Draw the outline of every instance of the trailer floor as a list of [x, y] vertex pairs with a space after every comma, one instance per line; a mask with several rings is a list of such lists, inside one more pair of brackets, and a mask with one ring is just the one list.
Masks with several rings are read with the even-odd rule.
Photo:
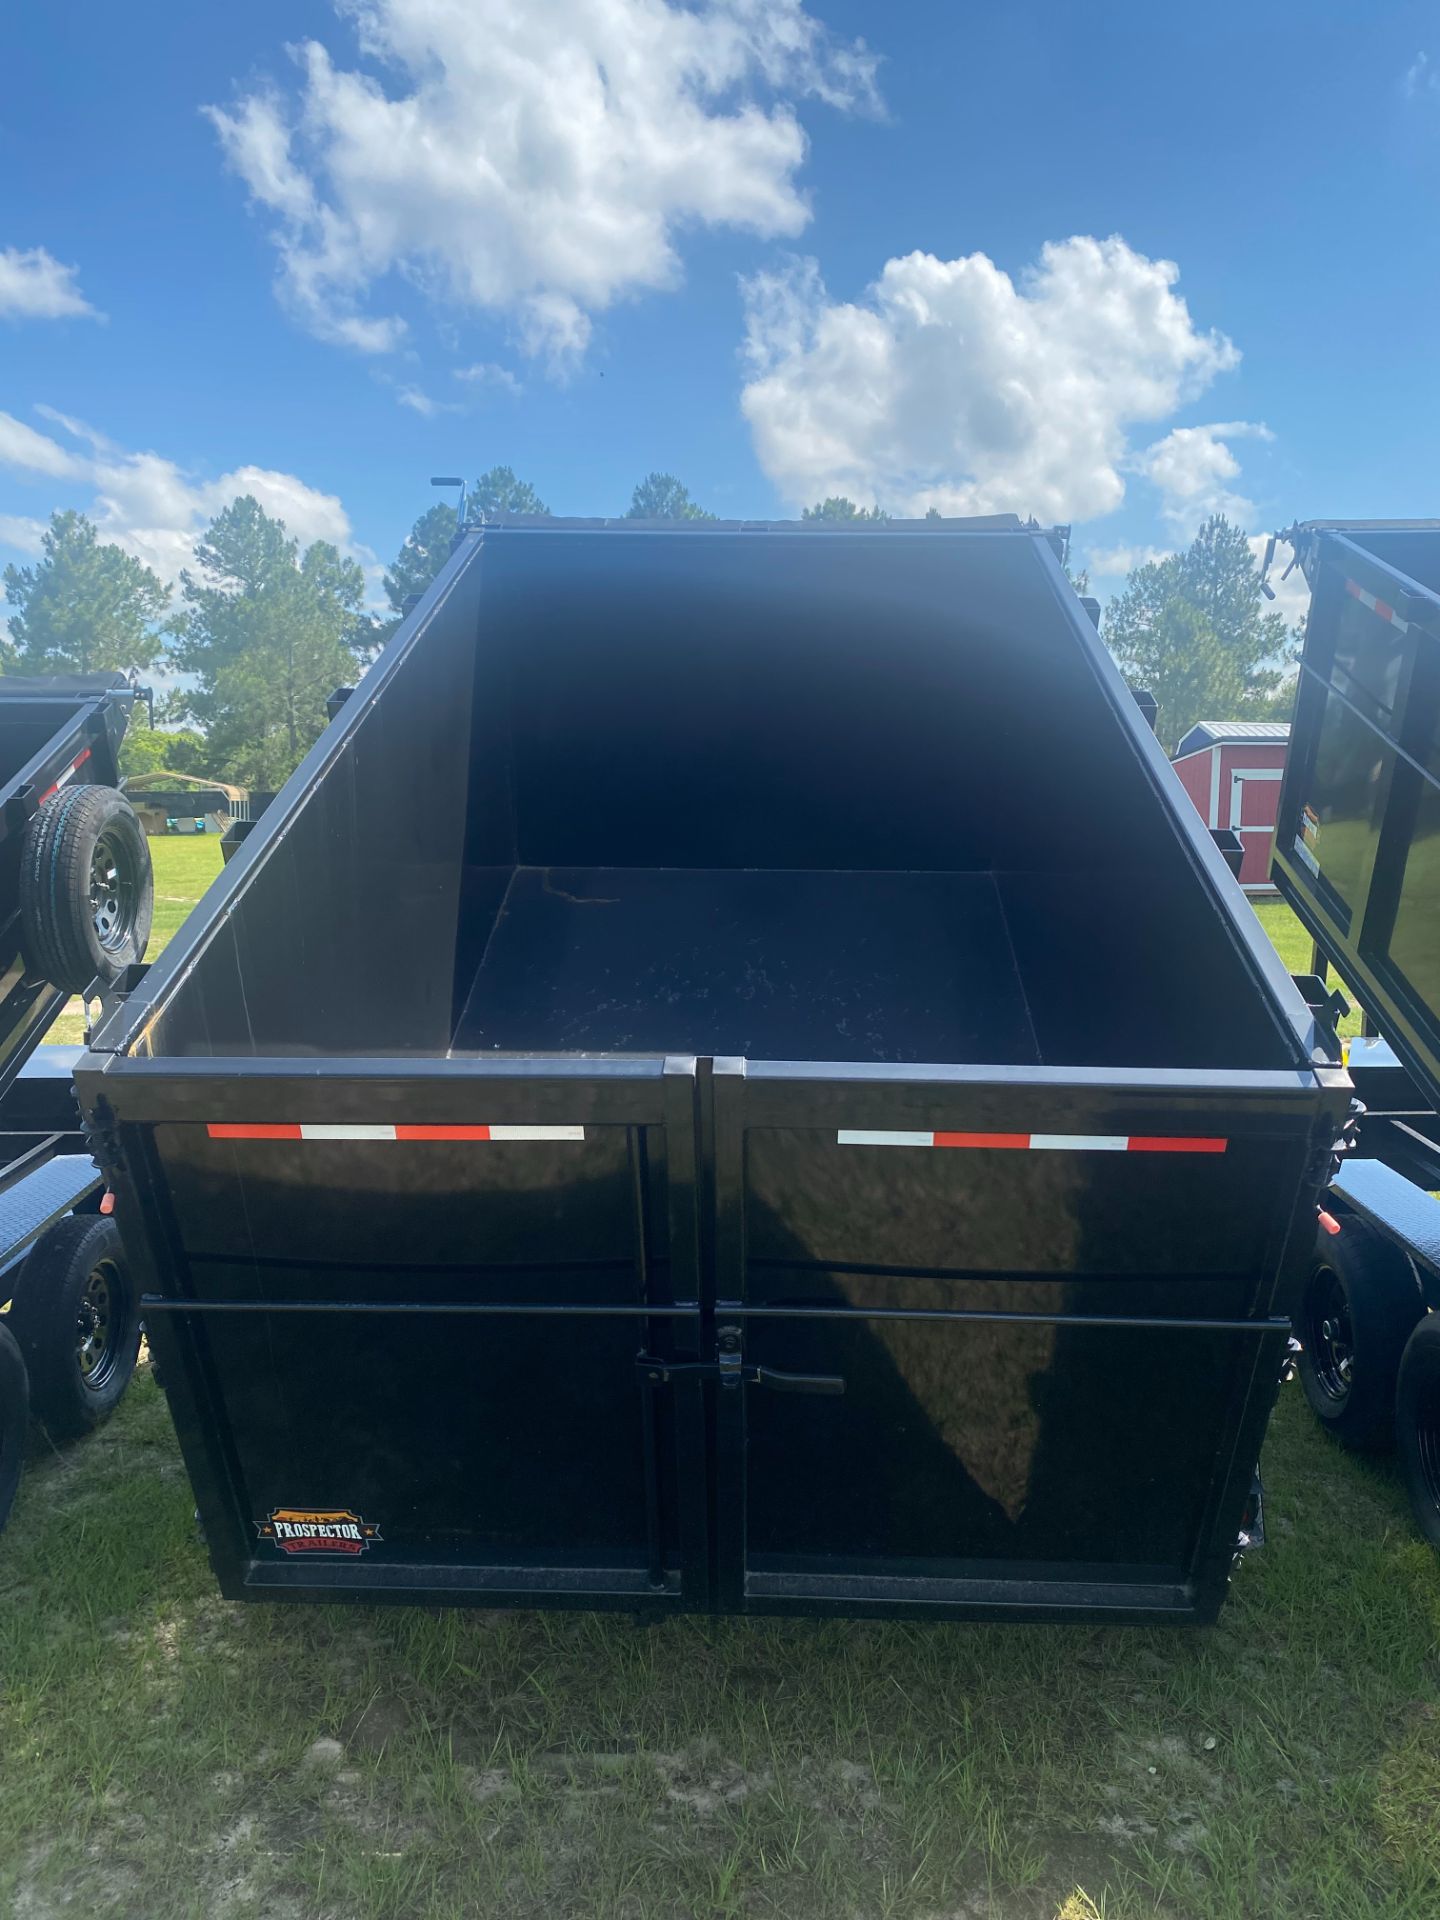
[[1038, 1063], [1040, 1055], [999, 894], [989, 873], [935, 873], [520, 867], [510, 882], [454, 1037], [455, 1054], [493, 1050], [671, 1052], [781, 1059]]

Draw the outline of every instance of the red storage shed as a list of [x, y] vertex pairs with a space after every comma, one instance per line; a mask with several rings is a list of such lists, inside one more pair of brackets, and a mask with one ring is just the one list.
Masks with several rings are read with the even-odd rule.
[[1180, 741], [1172, 765], [1209, 828], [1232, 828], [1241, 835], [1245, 851], [1239, 879], [1248, 893], [1275, 892], [1270, 880], [1271, 851], [1290, 731], [1289, 723], [1221, 721], [1197, 723]]

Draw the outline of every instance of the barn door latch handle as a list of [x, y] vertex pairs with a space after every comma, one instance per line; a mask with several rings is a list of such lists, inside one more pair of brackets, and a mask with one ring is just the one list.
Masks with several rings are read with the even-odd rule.
[[842, 1376], [798, 1373], [744, 1362], [739, 1327], [723, 1326], [717, 1330], [717, 1360], [711, 1361], [666, 1359], [641, 1352], [635, 1363], [642, 1380], [652, 1385], [669, 1384], [677, 1380], [716, 1380], [723, 1388], [736, 1389], [744, 1383], [783, 1392], [837, 1395], [845, 1393], [845, 1382]]

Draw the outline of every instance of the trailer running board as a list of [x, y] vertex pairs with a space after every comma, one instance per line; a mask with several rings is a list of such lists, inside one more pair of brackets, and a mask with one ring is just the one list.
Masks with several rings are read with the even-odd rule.
[[1431, 1276], [1440, 1278], [1440, 1204], [1395, 1170], [1378, 1160], [1348, 1156], [1332, 1183], [1332, 1191], [1340, 1196], [1350, 1208], [1388, 1239], [1401, 1245]]
[[49, 1226], [71, 1211], [78, 1202], [103, 1184], [94, 1161], [86, 1154], [65, 1154], [50, 1159], [0, 1194], [0, 1267], [8, 1266], [31, 1246]]

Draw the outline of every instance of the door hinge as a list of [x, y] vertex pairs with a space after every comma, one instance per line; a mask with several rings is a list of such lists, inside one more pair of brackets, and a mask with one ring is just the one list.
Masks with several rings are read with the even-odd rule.
[[120, 1142], [120, 1131], [112, 1109], [103, 1095], [95, 1101], [93, 1112], [87, 1117], [82, 1117], [82, 1129], [93, 1157], [112, 1185], [115, 1176], [123, 1176], [127, 1171], [125, 1157]]

